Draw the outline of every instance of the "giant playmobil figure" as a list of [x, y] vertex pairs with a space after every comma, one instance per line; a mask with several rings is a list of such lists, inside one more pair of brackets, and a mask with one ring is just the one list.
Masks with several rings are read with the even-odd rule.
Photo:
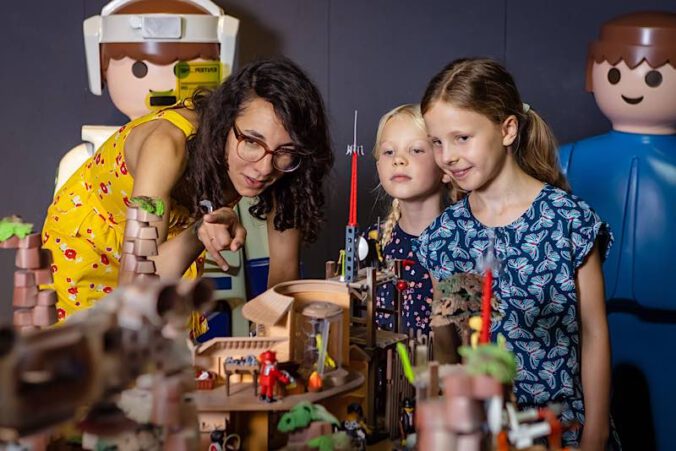
[[[676, 197], [676, 13], [645, 12], [630, 14], [613, 19], [603, 25], [599, 39], [591, 44], [587, 64], [587, 89], [593, 93], [600, 109], [612, 123], [613, 130], [608, 133], [563, 146], [560, 155], [561, 163], [575, 193], [585, 198], [610, 225], [617, 239], [604, 266], [606, 295], [610, 311], [622, 311], [625, 305], [640, 315], [611, 314], [609, 319], [615, 364], [628, 363], [639, 367], [646, 375], [650, 389], [660, 396], [652, 399], [657, 424], [660, 449], [675, 449], [676, 440], [664, 426], [676, 401], [676, 393], [672, 388], [676, 365], [672, 359], [662, 359], [650, 352], [651, 345], [660, 341], [663, 334], [676, 333], [676, 324], [667, 319], [663, 312], [676, 310], [672, 286], [664, 280], [673, 274], [676, 251], [676, 209], [673, 204]], [[646, 315], [652, 315], [665, 324], [655, 325], [648, 324]], [[670, 446], [662, 440], [671, 440]]]
[[[216, 87], [232, 70], [239, 20], [224, 14], [221, 8], [209, 0], [113, 0], [102, 9], [101, 15], [85, 19], [83, 26], [90, 92], [101, 96], [103, 85], [107, 86], [112, 102], [120, 111], [133, 120], [161, 107], [172, 105], [188, 97], [199, 87]], [[81, 133], [85, 142], [68, 152], [60, 162], [55, 192], [73, 174], [118, 127], [84, 125]]]

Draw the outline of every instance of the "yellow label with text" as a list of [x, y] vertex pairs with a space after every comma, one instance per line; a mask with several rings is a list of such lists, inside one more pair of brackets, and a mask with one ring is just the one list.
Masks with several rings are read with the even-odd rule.
[[230, 73], [230, 68], [219, 61], [210, 61], [208, 62], [183, 62], [177, 63], [175, 70], [177, 85], [176, 91], [180, 100], [190, 98], [198, 88], [215, 89]]

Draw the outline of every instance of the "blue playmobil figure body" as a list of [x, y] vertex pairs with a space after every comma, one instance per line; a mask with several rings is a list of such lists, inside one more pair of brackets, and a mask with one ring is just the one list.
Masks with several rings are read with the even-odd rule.
[[492, 325], [493, 339], [499, 331], [517, 356], [519, 370], [513, 386], [521, 406], [542, 406], [550, 402], [563, 402], [563, 420], [578, 420], [584, 427], [564, 434], [564, 445], [593, 450], [620, 448], [611, 432], [609, 413], [610, 373], [610, 354], [601, 262], [610, 238], [604, 224], [585, 202], [567, 192], [567, 183], [558, 167], [555, 141], [549, 127], [531, 107], [523, 103], [513, 78], [502, 66], [492, 60], [460, 59], [448, 65], [432, 79], [420, 104], [438, 165], [467, 196], [447, 209], [419, 238], [418, 260], [429, 269], [435, 282], [454, 273], [476, 271], [477, 260], [484, 255], [491, 242], [503, 269], [494, 274], [493, 291], [502, 314]]
[[[429, 142], [420, 110], [419, 105], [402, 105], [385, 114], [380, 120], [374, 152], [380, 183], [385, 192], [393, 198], [390, 212], [379, 233], [385, 259], [402, 259], [400, 280], [404, 282], [401, 292], [401, 325], [398, 331], [428, 334], [432, 299], [432, 281], [427, 271], [416, 262], [411, 245], [414, 238], [442, 211], [448, 192], [444, 184], [449, 180], [435, 163], [433, 151]], [[392, 310], [398, 289], [394, 282], [378, 287], [376, 298], [377, 307]], [[395, 325], [393, 314], [376, 311], [376, 320], [381, 328], [394, 331]], [[377, 230], [375, 225], [371, 230]]]
[[655, 343], [672, 341], [676, 333], [676, 304], [671, 283], [665, 282], [675, 270], [676, 244], [676, 209], [674, 205], [676, 192], [676, 14], [665, 12], [630, 14], [613, 19], [603, 25], [600, 38], [590, 46], [587, 68], [587, 90], [593, 92], [598, 106], [613, 125], [613, 131], [563, 146], [560, 151], [560, 161], [575, 193], [585, 198], [609, 223], [615, 233], [616, 244], [604, 265], [614, 365], [614, 415], [623, 443], [630, 449], [676, 449], [676, 438], [672, 432], [672, 414], [676, 399], [673, 383], [676, 372], [676, 359], [664, 357], [661, 351], [653, 351]]
[[[653, 135], [612, 131], [606, 134], [563, 146], [560, 155], [562, 166], [574, 191], [582, 196], [612, 225], [617, 237], [617, 246], [609, 255], [604, 265], [606, 299], [631, 300], [646, 308], [676, 310], [672, 288], [663, 282], [666, 268], [673, 268], [676, 255], [676, 236], [673, 232], [676, 222], [676, 210], [673, 206], [676, 199], [676, 135]], [[676, 98], [671, 100], [676, 104]]]

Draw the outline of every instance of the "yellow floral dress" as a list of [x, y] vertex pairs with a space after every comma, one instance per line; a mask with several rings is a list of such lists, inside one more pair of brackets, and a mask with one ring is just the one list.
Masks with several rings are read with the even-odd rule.
[[[53, 287], [58, 295], [57, 309], [59, 320], [63, 320], [70, 314], [89, 307], [116, 287], [117, 283], [126, 218], [126, 211], [132, 192], [134, 181], [126, 166], [124, 152], [125, 139], [136, 126], [158, 119], [167, 120], [183, 131], [187, 137], [193, 133], [194, 128], [190, 122], [174, 110], [163, 110], [139, 118], [118, 129], [71, 177], [56, 194], [48, 209], [42, 233], [43, 247], [50, 250], [53, 256], [52, 270], [54, 281]], [[170, 210], [168, 238], [178, 235], [193, 222], [185, 208], [178, 206]], [[203, 253], [183, 275], [187, 278], [195, 278], [199, 276], [203, 267], [204, 257]]]

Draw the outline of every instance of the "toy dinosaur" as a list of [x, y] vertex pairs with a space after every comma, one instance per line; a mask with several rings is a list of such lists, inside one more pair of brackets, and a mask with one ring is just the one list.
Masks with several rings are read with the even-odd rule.
[[339, 426], [340, 422], [321, 405], [313, 404], [308, 401], [302, 401], [294, 406], [290, 411], [282, 415], [277, 427], [280, 432], [287, 433], [295, 431], [306, 427], [311, 423], [315, 421], [322, 421], [330, 423], [335, 426]]
[[165, 205], [163, 200], [158, 198], [154, 198], [146, 196], [137, 196], [131, 198], [131, 202], [139, 208], [151, 214], [159, 216], [163, 216], [165, 209]]
[[0, 241], [4, 241], [14, 236], [23, 239], [33, 231], [33, 224], [28, 223], [24, 223], [20, 217], [14, 215], [0, 219]]

